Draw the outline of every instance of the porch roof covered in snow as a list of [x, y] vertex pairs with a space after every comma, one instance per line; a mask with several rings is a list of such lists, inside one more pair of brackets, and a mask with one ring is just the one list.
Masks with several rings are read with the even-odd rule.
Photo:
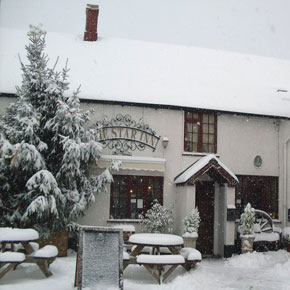
[[238, 179], [233, 172], [226, 167], [213, 153], [201, 158], [195, 162], [174, 178], [174, 183], [178, 185], [193, 185], [203, 174], [207, 174], [214, 180], [220, 183], [228, 183], [229, 186], [233, 186], [238, 183]]

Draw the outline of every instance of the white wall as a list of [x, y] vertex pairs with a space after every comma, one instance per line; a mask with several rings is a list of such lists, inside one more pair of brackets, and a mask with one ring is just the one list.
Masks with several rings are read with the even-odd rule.
[[[217, 151], [223, 163], [227, 165], [235, 174], [279, 176], [278, 152], [279, 136], [273, 123], [273, 119], [241, 116], [224, 114], [218, 116], [218, 147]], [[255, 155], [260, 155], [264, 162], [260, 168], [256, 168], [253, 163]]]
[[197, 186], [179, 186], [181, 187], [177, 187], [176, 192], [177, 192], [176, 203], [176, 217], [175, 215], [176, 223], [175, 232], [178, 234], [182, 234], [183, 228], [183, 219], [191, 212], [193, 208], [195, 208], [196, 187]]
[[[290, 142], [285, 146], [283, 142], [290, 136], [290, 121], [283, 121], [280, 127], [280, 131], [276, 130], [273, 123], [274, 119], [242, 116], [238, 116], [233, 114], [218, 114], [217, 154], [225, 165], [236, 174], [275, 176], [279, 176], [279, 219], [282, 220], [285, 215], [285, 209], [290, 207], [290, 182], [288, 182], [290, 175]], [[140, 153], [137, 149], [132, 155], [139, 156], [158, 157], [166, 159], [165, 173], [163, 173], [164, 179], [164, 205], [168, 207], [173, 207], [176, 211], [176, 187], [174, 183], [174, 177], [190, 165], [196, 160], [200, 158], [200, 154], [190, 154], [185, 156], [183, 153], [184, 119], [182, 110], [172, 110], [166, 109], [131, 106], [125, 106], [108, 104], [86, 103], [82, 103], [82, 109], [89, 109], [94, 108], [95, 112], [91, 116], [90, 126], [101, 120], [106, 116], [113, 118], [118, 114], [130, 114], [134, 120], [138, 122], [140, 118], [162, 137], [166, 135], [169, 139], [169, 144], [166, 150], [163, 148], [160, 141], [154, 153], [149, 147]], [[108, 217], [109, 207], [108, 197], [97, 197], [97, 203], [90, 208], [84, 221], [90, 224], [96, 224]], [[0, 113], [5, 113], [5, 107], [15, 99], [1, 97]], [[253, 163], [254, 157], [259, 154], [263, 160], [262, 168], [256, 168]], [[284, 151], [287, 146], [287, 167], [286, 178], [283, 177], [285, 169], [284, 162], [285, 155]], [[283, 195], [283, 191], [287, 191], [287, 201]], [[178, 219], [177, 224], [180, 223], [181, 215]], [[284, 207], [283, 205], [284, 201], [288, 204]], [[147, 172], [145, 174], [151, 175], [151, 173]], [[110, 153], [105, 150], [104, 153]], [[194, 207], [194, 203], [190, 206]]]

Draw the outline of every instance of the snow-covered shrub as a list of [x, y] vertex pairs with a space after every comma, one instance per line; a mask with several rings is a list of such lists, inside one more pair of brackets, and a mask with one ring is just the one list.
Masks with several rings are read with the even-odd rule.
[[200, 217], [199, 213], [198, 208], [196, 208], [192, 210], [188, 216], [187, 215], [183, 221], [184, 225], [183, 230], [183, 236], [186, 237], [197, 237], [198, 230], [200, 222]]
[[145, 215], [146, 216], [140, 215], [141, 221], [142, 219], [141, 224], [142, 230], [146, 232], [159, 233], [170, 233], [172, 232], [173, 220], [173, 215], [172, 210], [168, 209], [160, 204], [156, 198], [152, 203], [152, 207], [147, 212]]
[[98, 160], [103, 147], [99, 142], [99, 129], [86, 129], [85, 125], [89, 120], [90, 111], [84, 112], [80, 109], [79, 90], [68, 96], [68, 67], [63, 68], [60, 72], [56, 71], [55, 64], [51, 69], [48, 65], [48, 56], [44, 54], [46, 32], [39, 27], [32, 27], [28, 33], [29, 43], [26, 47], [27, 55], [27, 65], [20, 61], [22, 72], [22, 84], [17, 89], [18, 100], [7, 108], [7, 114], [0, 117], [0, 226], [33, 227], [40, 231], [42, 237], [47, 237], [52, 231], [63, 228], [72, 221], [83, 215], [85, 211], [94, 199], [94, 193], [104, 191], [104, 184], [113, 180], [109, 170], [105, 170], [101, 175], [89, 178], [89, 166]]
[[283, 227], [282, 236], [282, 241], [285, 246], [290, 245], [290, 227], [285, 227], [284, 229]]
[[243, 212], [240, 219], [240, 223], [239, 230], [241, 235], [253, 235], [254, 233], [255, 212], [254, 208], [252, 208], [250, 203], [248, 203], [244, 210], [244, 214]]

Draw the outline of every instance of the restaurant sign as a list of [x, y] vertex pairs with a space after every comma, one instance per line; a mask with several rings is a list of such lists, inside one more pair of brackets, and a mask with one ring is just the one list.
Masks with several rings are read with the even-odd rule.
[[103, 120], [96, 123], [98, 129], [100, 133], [100, 142], [106, 147], [114, 151], [112, 152], [118, 154], [130, 154], [129, 151], [133, 151], [137, 149], [143, 151], [147, 147], [151, 147], [155, 152], [155, 150], [160, 138], [148, 125], [144, 123], [142, 118], [138, 123], [132, 119], [130, 115], [124, 115], [118, 114], [116, 117], [110, 120], [109, 121], [107, 117]]

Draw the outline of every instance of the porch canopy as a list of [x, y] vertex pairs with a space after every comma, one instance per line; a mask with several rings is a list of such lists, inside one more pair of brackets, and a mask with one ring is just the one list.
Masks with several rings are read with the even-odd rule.
[[99, 161], [98, 159], [97, 166], [100, 168], [108, 168], [113, 160], [116, 160], [121, 161], [120, 169], [134, 170], [155, 171], [160, 172], [164, 172], [165, 170], [166, 159], [160, 158], [145, 157], [139, 156], [131, 156], [109, 155], [102, 155], [100, 159]]
[[229, 169], [213, 154], [208, 155], [203, 157], [196, 161], [182, 172], [174, 178], [174, 183], [178, 185], [192, 185], [204, 174], [206, 174], [214, 180], [222, 184], [227, 182], [229, 186], [233, 186], [239, 182], [238, 179], [233, 172]]

